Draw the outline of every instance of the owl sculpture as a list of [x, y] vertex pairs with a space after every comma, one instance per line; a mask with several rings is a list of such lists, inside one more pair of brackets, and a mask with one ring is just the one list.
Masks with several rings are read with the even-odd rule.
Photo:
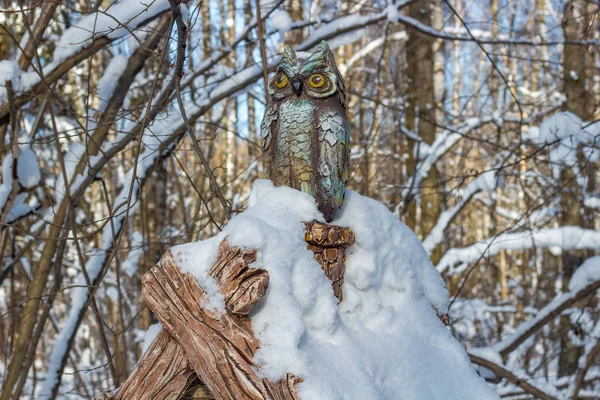
[[336, 66], [334, 57], [327, 44], [323, 41], [306, 57], [297, 56], [291, 48], [286, 45], [275, 75], [268, 86], [271, 99], [261, 123], [261, 136], [265, 162], [266, 176], [277, 186], [286, 186], [306, 192], [314, 197], [319, 210], [327, 221], [331, 221], [343, 202], [349, 174], [349, 146], [350, 134], [346, 111], [344, 80]]

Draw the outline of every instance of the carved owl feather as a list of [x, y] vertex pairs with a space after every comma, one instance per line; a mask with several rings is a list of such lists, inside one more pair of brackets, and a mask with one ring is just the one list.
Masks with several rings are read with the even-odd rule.
[[290, 47], [286, 46], [275, 75], [268, 85], [271, 98], [261, 124], [261, 137], [265, 163], [266, 176], [277, 186], [288, 186], [310, 194], [316, 199], [317, 206], [328, 222], [332, 220], [337, 210], [342, 205], [349, 175], [349, 150], [350, 132], [346, 111], [344, 80], [336, 66], [334, 57], [327, 44], [323, 41], [305, 58], [298, 57]]

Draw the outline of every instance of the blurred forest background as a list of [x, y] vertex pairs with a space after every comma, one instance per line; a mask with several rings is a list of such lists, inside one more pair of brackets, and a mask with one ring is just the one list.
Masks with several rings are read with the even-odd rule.
[[283, 42], [304, 51], [327, 39], [346, 82], [352, 141], [350, 188], [383, 203], [419, 235], [450, 291], [450, 329], [467, 350], [474, 364], [504, 399], [600, 399], [599, 258], [593, 257], [600, 249], [600, 148], [600, 43], [599, 2], [594, 0], [255, 0], [145, 1], [0, 0], [0, 133], [3, 178], [0, 195], [0, 400], [23, 398], [90, 398], [123, 382], [141, 355], [144, 333], [155, 321], [141, 300], [141, 277], [171, 245], [209, 238], [246, 205], [252, 181], [263, 177], [259, 126], [265, 106], [264, 77], [277, 63]]

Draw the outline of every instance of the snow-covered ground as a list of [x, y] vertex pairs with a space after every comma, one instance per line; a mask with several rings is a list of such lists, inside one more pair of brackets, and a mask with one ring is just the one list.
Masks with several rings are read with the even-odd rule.
[[274, 381], [283, 377], [285, 373], [292, 373], [305, 379], [298, 388], [301, 399], [366, 399], [441, 400], [496, 399], [496, 395], [476, 373], [461, 346], [439, 320], [434, 309], [445, 310], [448, 294], [438, 272], [432, 265], [423, 247], [411, 230], [381, 204], [349, 190], [344, 205], [333, 224], [352, 227], [357, 241], [349, 250], [346, 266], [343, 302], [338, 306], [329, 282], [304, 242], [304, 221], [323, 220], [312, 198], [308, 195], [286, 187], [275, 188], [270, 181], [258, 180], [254, 185], [248, 209], [235, 217], [219, 235], [204, 241], [177, 246], [172, 249], [183, 271], [192, 273], [209, 294], [210, 307], [224, 310], [223, 300], [215, 282], [207, 274], [215, 259], [220, 241], [226, 237], [232, 245], [250, 247], [258, 250], [258, 257], [253, 266], [267, 269], [271, 278], [266, 298], [251, 315], [253, 329], [262, 346], [254, 358], [261, 366], [260, 373]]

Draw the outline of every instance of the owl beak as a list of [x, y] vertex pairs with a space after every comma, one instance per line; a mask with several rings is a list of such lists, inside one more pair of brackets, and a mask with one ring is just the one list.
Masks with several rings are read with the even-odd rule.
[[294, 78], [291, 83], [294, 92], [298, 97], [301, 95], [303, 87], [303, 81], [299, 78]]

